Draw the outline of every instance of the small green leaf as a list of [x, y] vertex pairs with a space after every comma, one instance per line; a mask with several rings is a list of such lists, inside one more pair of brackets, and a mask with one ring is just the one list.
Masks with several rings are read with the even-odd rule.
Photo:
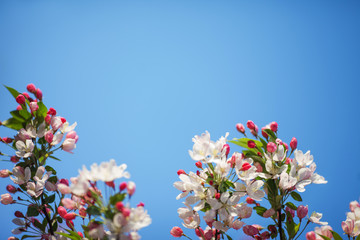
[[109, 201], [111, 205], [115, 205], [118, 202], [120, 202], [124, 200], [126, 195], [126, 193], [118, 193], [116, 194], [112, 196], [111, 196]]
[[286, 202], [288, 203], [284, 204], [293, 210], [297, 210], [297, 207], [295, 206], [296, 205], [290, 202]]
[[259, 206], [257, 206], [253, 208], [256, 212], [258, 215], [263, 216], [264, 213], [267, 209], [265, 207]]
[[80, 236], [80, 238], [76, 236], [72, 236], [72, 235], [61, 232], [57, 232], [55, 233], [63, 236], [64, 236], [73, 240], [78, 240], [82, 238]]
[[35, 238], [39, 236], [29, 235], [23, 235], [21, 238], [21, 240], [28, 238]]
[[38, 211], [37, 207], [30, 205], [27, 210], [27, 216], [30, 217], [38, 216], [39, 215], [39, 211]]
[[301, 202], [302, 200], [301, 196], [299, 196], [301, 195], [294, 191], [290, 193], [292, 194], [291, 195], [294, 200], [299, 201]]
[[25, 121], [25, 117], [24, 119], [20, 114], [19, 111], [15, 110], [16, 111], [11, 111], [10, 113], [13, 117], [15, 119], [22, 123]]
[[358, 235], [358, 238], [357, 236], [356, 240], [360, 240], [360, 235]]
[[60, 159], [51, 155], [48, 156], [48, 157], [58, 161], [62, 161]]
[[19, 130], [23, 128], [23, 123], [18, 120], [14, 118], [10, 118], [10, 119], [3, 121], [2, 124], [3, 125], [6, 127], [11, 128], [9, 129]]
[[47, 203], [51, 203], [55, 201], [55, 194], [54, 194], [52, 195], [51, 195], [47, 197], [46, 197], [44, 201]]
[[48, 172], [51, 171], [52, 173], [53, 174], [54, 174], [55, 176], [56, 172], [51, 166], [46, 166], [45, 168]]
[[16, 98], [20, 93], [16, 90], [12, 88], [5, 85], [4, 85], [14, 98], [16, 99]]
[[264, 129], [264, 131], [271, 137], [269, 138], [273, 138], [271, 139], [275, 141], [277, 138], [274, 132], [270, 129]]
[[343, 240], [339, 234], [334, 231], [330, 230], [334, 238], [334, 240]]
[[43, 232], [45, 231], [45, 226], [42, 225], [39, 221], [35, 220], [34, 219], [33, 223], [35, 227], [39, 229]]
[[42, 102], [38, 102], [38, 107], [39, 107], [37, 111], [36, 110], [36, 114], [38, 117], [42, 117], [45, 118], [47, 114], [47, 110], [48, 111], [46, 107]]
[[320, 234], [317, 234], [325, 240], [332, 240], [330, 238]]
[[229, 235], [225, 234], [228, 240], [232, 240], [232, 239]]
[[30, 114], [26, 109], [23, 109], [19, 111], [19, 113], [24, 119], [28, 119], [31, 118], [32, 114], [31, 116], [31, 112]]
[[89, 207], [88, 207], [86, 211], [87, 211], [88, 214], [93, 216], [97, 216], [101, 215], [101, 212], [99, 208], [95, 206], [91, 206]]

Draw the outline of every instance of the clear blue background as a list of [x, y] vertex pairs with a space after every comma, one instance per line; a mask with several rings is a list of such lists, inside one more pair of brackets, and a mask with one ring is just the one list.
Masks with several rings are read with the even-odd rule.
[[[143, 200], [153, 220], [152, 225], [140, 231], [143, 239], [170, 239], [169, 231], [174, 226], [181, 226], [181, 221], [177, 216], [177, 208], [183, 205], [175, 199], [178, 192], [171, 184], [178, 179], [176, 170], [195, 171], [194, 161], [187, 155], [192, 146], [191, 137], [208, 130], [214, 140], [230, 130], [230, 138], [241, 136], [236, 132], [235, 124], [250, 119], [261, 127], [272, 121], [278, 121], [280, 138], [287, 142], [294, 136], [298, 138], [298, 148], [306, 151], [310, 149], [318, 166], [317, 172], [330, 181], [325, 185], [310, 185], [303, 196], [304, 203], [309, 204], [311, 212], [315, 210], [324, 214], [323, 220], [327, 221], [339, 232], [351, 200], [359, 200], [360, 193], [359, 146], [359, 109], [360, 3], [356, 1], [170, 1], [23, 1], [5, 0], [0, 2], [0, 82], [24, 92], [27, 83], [33, 83], [43, 91], [45, 105], [54, 108], [69, 121], [78, 123], [77, 131], [80, 137], [75, 154], [61, 153], [62, 162], [54, 162], [58, 175], [68, 178], [76, 175], [79, 168], [114, 158], [120, 163], [126, 163], [137, 188], [133, 204]], [[10, 222], [14, 208], [2, 205], [0, 209], [2, 215], [0, 239], [7, 239], [15, 225]], [[17, 104], [3, 87], [0, 91], [0, 118], [4, 121]], [[1, 193], [6, 193], [5, 187], [10, 181], [1, 179]], [[1, 128], [1, 136], [12, 136], [14, 132]], [[12, 164], [1, 162], [1, 168], [11, 168]], [[241, 231], [231, 234], [240, 240], [242, 235]], [[233, 146], [231, 150], [241, 150]], [[2, 145], [1, 151], [7, 152]]]

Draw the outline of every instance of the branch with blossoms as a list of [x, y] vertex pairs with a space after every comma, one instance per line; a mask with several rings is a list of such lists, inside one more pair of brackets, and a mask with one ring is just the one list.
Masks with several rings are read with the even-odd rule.
[[[90, 171], [84, 167], [77, 178], [73, 178], [71, 186], [68, 180], [57, 178], [57, 172], [47, 163], [51, 160], [60, 160], [53, 155], [60, 150], [71, 153], [75, 148], [79, 137], [75, 131], [76, 123], [70, 125], [65, 118], [58, 116], [54, 108], [48, 108], [44, 105], [42, 91], [30, 83], [27, 87], [28, 92], [20, 93], [12, 88], [5, 86], [19, 105], [14, 111], [10, 112], [12, 117], [5, 121], [1, 122], [1, 125], [17, 131], [14, 137], [2, 137], [1, 141], [13, 152], [6, 153], [0, 152], [3, 157], [2, 161], [7, 161], [15, 164], [12, 170], [4, 169], [0, 171], [0, 177], [5, 178], [9, 177], [15, 185], [8, 185], [6, 188], [9, 193], [1, 194], [1, 203], [5, 205], [14, 204], [27, 207], [25, 211], [19, 210], [15, 212], [15, 218], [11, 221], [18, 227], [12, 230], [13, 235], [22, 235], [21, 239], [31, 238], [40, 239], [81, 239], [85, 236], [88, 239], [141, 239], [138, 230], [150, 224], [151, 220], [144, 208], [144, 204], [140, 203], [136, 208], [131, 208], [129, 201], [135, 190], [135, 185], [132, 181], [120, 184], [119, 191], [116, 193], [114, 180], [122, 177], [129, 178], [129, 173], [125, 172], [126, 164], [116, 166], [114, 159], [107, 163], [103, 163], [99, 166], [93, 165]], [[113, 194], [105, 198], [97, 185], [98, 180], [104, 181], [107, 187], [112, 189]], [[83, 219], [82, 231], [76, 231], [74, 221], [77, 216]], [[19, 239], [10, 236], [10, 240]], [[34, 95], [34, 98], [30, 97], [29, 93]], [[71, 196], [66, 198], [66, 194]]]
[[[185, 228], [195, 229], [196, 235], [201, 239], [217, 239], [225, 237], [232, 239], [226, 232], [232, 228], [236, 230], [242, 228], [245, 234], [256, 239], [266, 239], [279, 237], [280, 240], [289, 239], [297, 239], [303, 232], [310, 222], [325, 224], [319, 221], [322, 215], [315, 212], [306, 221], [302, 221], [308, 214], [308, 207], [303, 205], [296, 206], [289, 198], [299, 202], [303, 201], [299, 193], [306, 191], [304, 187], [312, 183], [319, 184], [327, 183], [323, 177], [315, 173], [316, 166], [309, 151], [305, 153], [297, 149], [297, 139], [293, 138], [289, 146], [277, 137], [278, 124], [274, 122], [262, 128], [262, 137], [258, 135], [258, 128], [252, 121], [248, 121], [247, 126], [255, 139], [247, 138], [243, 124], [237, 124], [236, 129], [246, 137], [227, 141], [227, 134], [215, 142], [211, 140], [208, 132], [193, 138], [194, 145], [193, 150], [188, 152], [192, 159], [197, 161], [195, 165], [198, 169], [196, 173], [179, 170], [178, 174], [181, 181], [173, 183], [175, 187], [181, 191], [177, 199], [186, 197], [184, 204], [187, 208], [180, 208], [178, 212]], [[273, 223], [264, 228], [256, 224], [252, 225], [245, 225], [243, 219], [250, 217], [253, 210], [262, 217], [271, 219]], [[230, 148], [228, 142], [241, 146], [244, 150], [240, 153], [235, 151], [229, 158]], [[187, 236], [180, 227], [174, 227], [170, 233], [175, 237]], [[200, 226], [200, 212], [205, 212], [203, 217], [207, 226], [205, 232]], [[265, 199], [269, 206], [268, 208], [258, 202]], [[296, 224], [295, 213], [300, 221]], [[245, 201], [240, 202], [241, 198], [247, 196]], [[250, 204], [256, 205], [251, 209]], [[294, 158], [290, 158], [294, 152]]]

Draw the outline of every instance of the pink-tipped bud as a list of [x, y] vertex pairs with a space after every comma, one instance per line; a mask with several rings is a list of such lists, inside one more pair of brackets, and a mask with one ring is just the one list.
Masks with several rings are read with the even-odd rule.
[[10, 159], [10, 160], [12, 163], [16, 163], [19, 162], [20, 158], [16, 156], [12, 156]]
[[312, 232], [308, 232], [306, 235], [306, 239], [309, 240], [316, 240], [316, 236], [315, 232], [311, 231]]
[[17, 192], [17, 188], [15, 186], [11, 185], [7, 185], [6, 188], [9, 193], [13, 193], [13, 194]]
[[17, 111], [21, 111], [22, 110], [22, 106], [20, 105], [18, 105], [16, 109]]
[[54, 108], [50, 107], [47, 113], [48, 114], [54, 116], [56, 115], [56, 110]]
[[295, 211], [287, 206], [285, 209], [286, 212], [290, 213], [290, 214], [292, 217], [293, 219], [295, 216]]
[[68, 186], [69, 186], [69, 180], [65, 179], [60, 179], [59, 182], [60, 183], [64, 184]]
[[46, 139], [44, 140], [50, 144], [53, 142], [53, 138], [54, 136], [52, 130], [47, 130], [49, 131], [45, 132], [44, 138]]
[[307, 216], [308, 212], [308, 206], [306, 206], [300, 205], [299, 207], [298, 205], [297, 212], [297, 216], [300, 218], [298, 219], [302, 219]]
[[214, 184], [213, 180], [210, 180], [209, 182], [209, 186], [210, 184], [211, 186]]
[[87, 215], [86, 209], [83, 207], [82, 206], [79, 210], [79, 215], [83, 218], [85, 218]]
[[275, 143], [271, 142], [270, 141], [267, 145], [267, 151], [271, 153], [274, 153], [276, 151], [277, 147]]
[[30, 103], [30, 107], [31, 113], [32, 113], [38, 110], [39, 106], [38, 106], [37, 102], [34, 101]]
[[12, 197], [9, 193], [6, 193], [1, 195], [1, 199], [0, 202], [5, 205], [11, 204], [15, 202], [14, 201]]
[[146, 205], [142, 202], [141, 202], [136, 206], [139, 207], [144, 207]]
[[285, 162], [285, 164], [289, 164], [293, 161], [292, 160], [291, 158], [287, 158]]
[[286, 149], [287, 151], [289, 149], [288, 144], [284, 142], [283, 141], [283, 145]]
[[122, 213], [125, 218], [130, 216], [131, 211], [129, 210], [131, 209], [129, 209], [125, 207], [124, 207], [122, 211]]
[[202, 163], [199, 161], [195, 163], [196, 167], [197, 167], [201, 169], [202, 169]]
[[123, 208], [124, 208], [124, 204], [121, 202], [117, 202], [115, 205], [116, 209], [120, 212], [122, 212]]
[[17, 211], [13, 214], [18, 218], [23, 218], [24, 216], [22, 212], [18, 211]]
[[277, 227], [276, 229], [275, 225], [270, 225], [269, 224], [268, 229], [271, 233], [277, 233]]
[[37, 89], [36, 90], [35, 95], [37, 99], [42, 100], [43, 94], [42, 96], [42, 92], [39, 88]]
[[251, 148], [255, 148], [256, 146], [255, 142], [251, 140], [250, 139], [247, 143], [248, 147]]
[[230, 151], [230, 146], [228, 144], [224, 144], [223, 149], [222, 147], [222, 151], [226, 151], [225, 152], [226, 157], [227, 157]]
[[12, 138], [7, 137], [3, 137], [2, 140], [4, 143], [10, 144], [13, 140]]
[[265, 127], [264, 126], [261, 130], [263, 131], [261, 132], [263, 137], [267, 139], [268, 137], [268, 135], [264, 130], [268, 129]]
[[45, 118], [45, 120], [46, 124], [50, 125], [51, 123], [51, 115], [47, 115]]
[[245, 133], [245, 129], [243, 124], [239, 123], [237, 125], [236, 123], [236, 128], [240, 133], [244, 134]]
[[348, 220], [342, 222], [341, 225], [342, 228], [345, 234], [349, 234], [348, 235], [352, 233], [354, 229], [354, 220], [350, 219], [346, 219]]
[[278, 124], [276, 122], [272, 122], [271, 124], [270, 122], [270, 128], [273, 132], [277, 132], [278, 128]]
[[250, 130], [255, 130], [255, 125], [253, 121], [249, 120], [248, 119], [247, 126]]
[[255, 200], [249, 197], [247, 197], [246, 200], [247, 203], [250, 204], [254, 204], [255, 202]]
[[63, 219], [64, 217], [67, 213], [66, 209], [62, 206], [59, 206], [57, 210], [59, 215], [60, 215]]
[[10, 173], [11, 172], [7, 169], [4, 169], [0, 170], [0, 177], [3, 178], [9, 177]]
[[105, 182], [106, 185], [114, 189], [115, 189], [115, 186], [114, 181], [107, 181], [109, 182]]
[[360, 206], [359, 202], [355, 201], [351, 201], [353, 202], [350, 202], [349, 207], [352, 213], [353, 212], [354, 212], [356, 208], [360, 208]]
[[74, 220], [76, 217], [76, 213], [72, 212], [70, 213], [65, 214], [63, 218], [68, 221]]
[[66, 224], [70, 229], [74, 229], [74, 224], [72, 220], [68, 220], [67, 219]]
[[180, 168], [177, 172], [178, 175], [185, 174], [187, 173], [183, 170], [181, 169]]
[[21, 105], [25, 104], [26, 100], [24, 96], [21, 94], [19, 94], [16, 98], [16, 102]]
[[127, 188], [127, 183], [126, 182], [122, 182], [119, 186], [119, 190], [122, 191]]
[[66, 122], [66, 119], [64, 117], [60, 117], [61, 122], [64, 123]]
[[240, 170], [242, 171], [246, 171], [250, 169], [251, 167], [252, 166], [248, 163], [247, 162], [243, 163], [243, 164]]
[[31, 98], [30, 97], [28, 93], [25, 92], [21, 94], [27, 99]]
[[174, 237], [182, 237], [183, 235], [183, 230], [179, 227], [175, 226], [177, 227], [173, 227], [170, 232], [170, 234]]
[[79, 231], [76, 233], [82, 238], [83, 238], [83, 234]]
[[292, 150], [296, 149], [297, 147], [297, 139], [294, 137], [293, 137], [290, 143], [290, 146]]
[[203, 238], [201, 237], [205, 234], [204, 233], [203, 229], [199, 227], [200, 228], [196, 228], [195, 231], [195, 233], [197, 236]]
[[28, 84], [27, 87], [27, 91], [29, 91], [31, 93], [35, 93], [36, 92], [36, 88], [34, 84], [30, 83], [32, 84]]
[[216, 193], [215, 196], [216, 199], [220, 199], [221, 196], [220, 193]]
[[132, 196], [134, 194], [136, 187], [135, 183], [131, 181], [129, 181], [127, 185], [127, 190], [129, 195]]

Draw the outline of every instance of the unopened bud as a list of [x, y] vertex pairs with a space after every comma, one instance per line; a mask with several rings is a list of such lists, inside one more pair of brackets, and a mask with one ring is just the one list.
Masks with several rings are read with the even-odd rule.
[[6, 188], [8, 192], [13, 193], [13, 194], [17, 192], [17, 188], [15, 186], [11, 185], [7, 185]]
[[276, 151], [277, 147], [275, 143], [273, 142], [269, 142], [267, 145], [267, 151], [271, 153], [274, 153]]
[[255, 125], [253, 121], [249, 120], [248, 119], [247, 126], [250, 130], [255, 130]]
[[26, 100], [24, 96], [21, 94], [19, 94], [16, 98], [16, 102], [21, 105], [25, 104]]
[[240, 133], [244, 134], [245, 133], [245, 129], [243, 124], [239, 123], [237, 125], [236, 123], [236, 128]]
[[177, 171], [177, 173], [178, 175], [185, 174], [187, 173], [183, 170], [181, 169]]
[[36, 90], [35, 95], [37, 99], [42, 100], [43, 94], [42, 96], [42, 92], [39, 88], [37, 89]]
[[255, 142], [251, 140], [250, 139], [247, 143], [248, 147], [251, 148], [255, 148], [256, 146]]
[[293, 137], [290, 143], [290, 146], [292, 149], [293, 150], [297, 148], [297, 139], [294, 137]]
[[183, 230], [179, 227], [173, 227], [170, 232], [170, 234], [174, 237], [182, 237], [183, 235]]
[[127, 183], [126, 182], [122, 182], [119, 186], [119, 190], [122, 191], [125, 189], [126, 189], [127, 185]]
[[202, 163], [199, 161], [195, 163], [196, 167], [201, 168], [202, 168]]
[[28, 84], [27, 86], [27, 90], [31, 93], [35, 93], [36, 92], [36, 88], [34, 84], [30, 83], [32, 84]]
[[270, 125], [270, 129], [274, 132], [277, 132], [278, 128], [278, 124], [276, 122], [272, 122]]

